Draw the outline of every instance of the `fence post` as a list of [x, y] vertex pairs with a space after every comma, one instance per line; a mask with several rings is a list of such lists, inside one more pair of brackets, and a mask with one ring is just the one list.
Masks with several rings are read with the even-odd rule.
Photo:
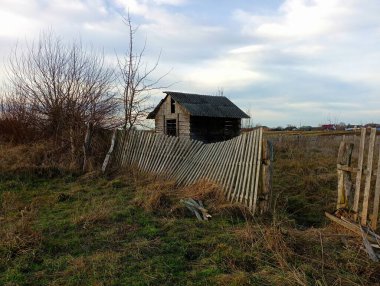
[[111, 145], [109, 150], [107, 154], [106, 155], [105, 159], [102, 166], [102, 172], [104, 173], [106, 170], [110, 160], [110, 158], [113, 152], [115, 144], [116, 138], [117, 129], [114, 129], [111, 141]]
[[354, 199], [353, 209], [354, 211], [354, 219], [356, 222], [356, 220], [358, 216], [359, 203], [360, 195], [361, 184], [361, 180], [363, 169], [364, 152], [366, 135], [366, 129], [362, 127], [361, 132], [358, 161], [358, 170], [356, 178], [355, 194]]
[[262, 192], [259, 198], [259, 210], [260, 214], [262, 214], [266, 212], [270, 209], [270, 200], [272, 191], [271, 178], [271, 156], [272, 158], [270, 142], [266, 139], [262, 142], [263, 147], [262, 152]]

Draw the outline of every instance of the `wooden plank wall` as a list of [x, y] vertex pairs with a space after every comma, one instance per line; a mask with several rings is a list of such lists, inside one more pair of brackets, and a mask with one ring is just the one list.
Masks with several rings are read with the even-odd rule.
[[190, 185], [201, 179], [211, 180], [221, 185], [229, 201], [245, 204], [254, 214], [257, 204], [260, 180], [260, 171], [262, 163], [262, 128], [246, 133], [227, 141], [208, 144], [197, 141], [179, 137], [172, 137], [155, 133], [140, 131], [132, 131], [127, 134], [119, 130], [117, 134], [112, 163], [113, 167], [134, 166], [144, 171], [165, 176], [176, 181], [181, 185]]
[[[376, 145], [376, 128], [371, 128], [368, 135], [366, 127], [361, 129], [360, 140], [358, 146], [358, 155], [357, 166], [353, 167], [351, 163], [351, 157], [354, 144], [346, 142], [347, 140], [341, 142], [339, 150], [337, 162], [338, 180], [338, 198], [337, 209], [353, 209], [353, 218], [365, 226], [369, 223], [372, 229], [376, 229], [378, 225], [380, 197], [380, 148], [378, 142]], [[350, 181], [351, 174], [355, 174], [355, 184]], [[377, 158], [377, 164], [374, 163]], [[375, 184], [372, 183], [376, 180]], [[355, 188], [352, 187], [354, 184]]]

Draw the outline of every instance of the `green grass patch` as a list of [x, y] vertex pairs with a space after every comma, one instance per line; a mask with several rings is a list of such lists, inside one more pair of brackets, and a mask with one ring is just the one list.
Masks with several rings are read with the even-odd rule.
[[[175, 193], [182, 191], [169, 182], [160, 183], [148, 178], [136, 177], [132, 174], [108, 178], [96, 174], [80, 177], [71, 175], [57, 176], [26, 176], [2, 177], [0, 184], [0, 285], [341, 285], [370, 285], [378, 282], [379, 266], [369, 262], [364, 252], [360, 250], [360, 240], [348, 247], [343, 244], [339, 238], [329, 235], [337, 231], [333, 228], [314, 228], [323, 225], [321, 212], [335, 200], [334, 191], [333, 163], [326, 156], [317, 164], [315, 154], [323, 152], [319, 148], [299, 158], [301, 163], [294, 162], [298, 155], [290, 146], [277, 149], [274, 176], [275, 192], [279, 195], [276, 210], [284, 216], [276, 216], [274, 220], [245, 220], [243, 215], [221, 212], [213, 215], [212, 221], [200, 222], [180, 205]], [[302, 232], [288, 223], [293, 220], [298, 225], [315, 227]], [[209, 210], [218, 210], [213, 199], [204, 202]]]

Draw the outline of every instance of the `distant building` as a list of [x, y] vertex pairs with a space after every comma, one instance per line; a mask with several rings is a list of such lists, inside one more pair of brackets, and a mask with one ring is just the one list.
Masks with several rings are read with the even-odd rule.
[[328, 130], [333, 131], [331, 130], [336, 130], [336, 128], [335, 124], [325, 124], [320, 127], [324, 130]]
[[216, 142], [230, 139], [240, 134], [242, 118], [249, 118], [249, 116], [240, 109], [227, 98], [223, 96], [214, 96], [165, 91], [166, 95], [148, 116], [147, 119], [155, 119], [155, 132], [161, 134], [172, 136], [184, 137], [205, 142]]

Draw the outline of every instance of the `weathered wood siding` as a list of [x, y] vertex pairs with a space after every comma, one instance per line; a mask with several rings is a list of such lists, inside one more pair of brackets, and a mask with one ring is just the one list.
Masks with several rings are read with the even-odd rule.
[[221, 141], [228, 140], [240, 135], [241, 123], [241, 118], [223, 118], [201, 117], [197, 117], [191, 116], [190, 123], [190, 135], [191, 139], [198, 140], [209, 143]]
[[172, 119], [176, 120], [177, 130], [177, 136], [186, 138], [190, 138], [190, 114], [176, 102], [175, 105], [175, 113], [171, 113], [171, 97], [167, 96], [166, 100], [161, 106], [158, 111], [155, 118], [155, 132], [159, 134], [166, 134], [166, 121]]

